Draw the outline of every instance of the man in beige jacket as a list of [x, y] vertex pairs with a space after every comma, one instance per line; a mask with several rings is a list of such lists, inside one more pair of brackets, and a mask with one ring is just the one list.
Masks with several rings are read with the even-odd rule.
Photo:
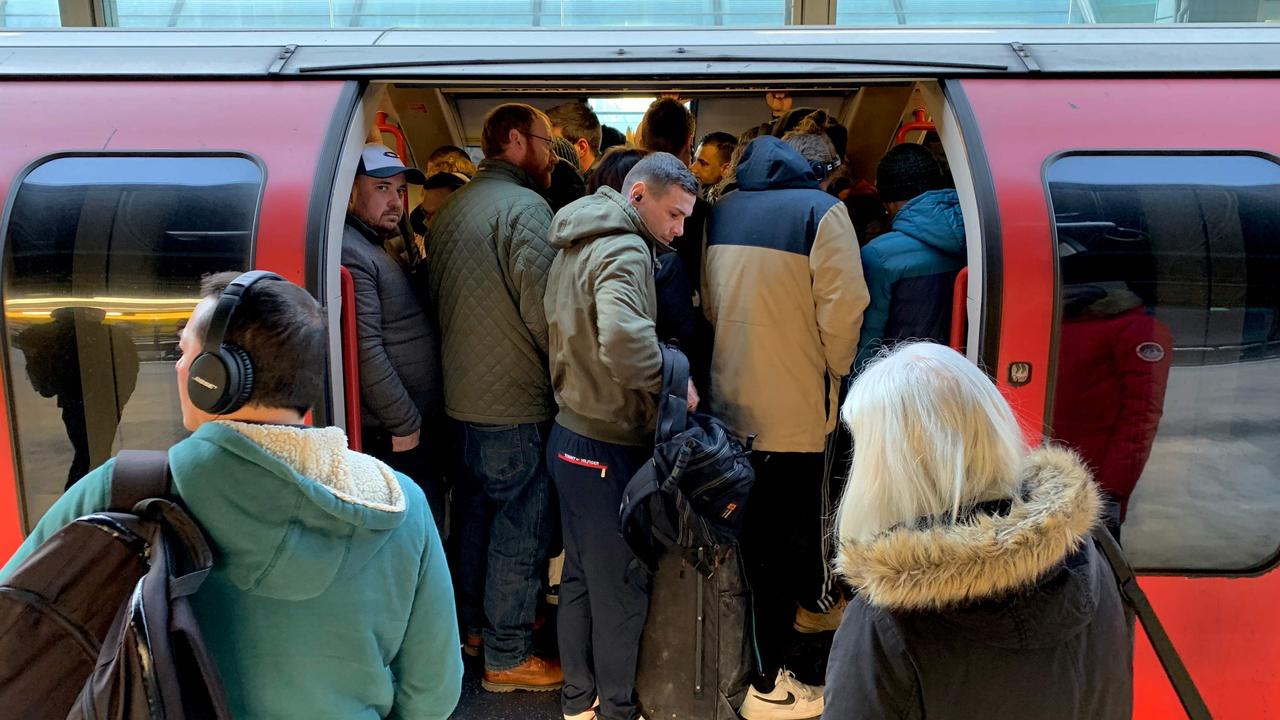
[[740, 712], [749, 720], [812, 717], [821, 713], [822, 660], [805, 657], [792, 633], [798, 605], [817, 613], [827, 573], [823, 546], [826, 437], [836, 426], [838, 389], [855, 356], [863, 311], [870, 300], [861, 269], [858, 244], [848, 213], [840, 201], [822, 191], [819, 185], [837, 162], [806, 158], [779, 138], [762, 137], [750, 143], [737, 168], [738, 189], [723, 196], [713, 211], [708, 230], [705, 274], [706, 310], [715, 330], [710, 399], [711, 409], [738, 437], [756, 436], [752, 461], [757, 476], [746, 511], [741, 543], [743, 560], [753, 593], [757, 640], [763, 667]]
[[662, 359], [655, 327], [658, 305], [654, 274], [656, 244], [667, 244], [681, 233], [698, 191], [697, 182], [682, 162], [668, 153], [655, 153], [642, 159], [625, 177], [622, 194], [607, 186], [564, 207], [552, 221], [551, 244], [560, 250], [549, 273], [544, 305], [548, 324], [551, 380], [559, 411], [547, 447], [548, 463], [559, 494], [565, 551], [558, 612], [559, 647], [565, 678], [561, 704], [566, 719], [634, 720], [638, 715], [634, 686], [639, 641], [647, 613], [649, 581], [620, 534], [618, 514], [622, 493], [629, 479], [651, 455], [656, 408], [653, 395], [661, 389]]

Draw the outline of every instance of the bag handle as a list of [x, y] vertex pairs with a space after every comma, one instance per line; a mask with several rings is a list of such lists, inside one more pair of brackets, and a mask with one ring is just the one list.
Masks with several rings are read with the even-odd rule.
[[150, 498], [161, 498], [169, 495], [171, 486], [167, 451], [122, 450], [117, 456], [111, 477], [109, 509], [118, 512], [132, 512], [139, 503]]
[[662, 444], [687, 428], [688, 403], [688, 385], [690, 373], [688, 359], [680, 350], [666, 344], [660, 344], [663, 364], [662, 375], [662, 389], [657, 400], [657, 420], [655, 430], [655, 444]]
[[1114, 574], [1124, 601], [1132, 607], [1145, 629], [1147, 636], [1187, 715], [1190, 720], [1211, 720], [1212, 716], [1173, 644], [1140, 585], [1119, 544], [1104, 526], [1094, 528], [1093, 535]]

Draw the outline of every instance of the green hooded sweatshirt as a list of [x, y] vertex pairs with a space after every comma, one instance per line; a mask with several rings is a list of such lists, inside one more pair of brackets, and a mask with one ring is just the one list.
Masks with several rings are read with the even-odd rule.
[[[193, 599], [195, 614], [225, 684], [231, 711], [236, 718], [448, 718], [458, 701], [463, 673], [450, 576], [424, 494], [413, 482], [373, 458], [348, 450], [341, 429], [211, 422], [168, 450], [174, 490], [204, 529], [215, 552], [215, 567]], [[48, 537], [77, 517], [107, 509], [113, 460], [88, 474], [53, 505], [0, 574], [4, 579]]]
[[642, 447], [652, 443], [655, 414], [654, 394], [661, 390], [662, 359], [656, 331], [657, 301], [654, 274], [654, 238], [637, 212], [622, 195], [607, 186], [564, 207], [553, 219], [549, 242], [560, 251], [550, 269], [544, 302], [549, 334], [549, 360], [553, 390], [559, 409], [556, 421], [569, 430], [597, 441]]

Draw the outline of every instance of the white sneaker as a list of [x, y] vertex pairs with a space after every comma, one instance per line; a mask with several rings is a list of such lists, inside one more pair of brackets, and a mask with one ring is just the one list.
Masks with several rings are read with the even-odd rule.
[[811, 686], [798, 682], [790, 671], [783, 669], [778, 674], [774, 688], [770, 693], [762, 693], [753, 686], [749, 690], [738, 713], [746, 720], [808, 720], [822, 715], [824, 707], [822, 686]]

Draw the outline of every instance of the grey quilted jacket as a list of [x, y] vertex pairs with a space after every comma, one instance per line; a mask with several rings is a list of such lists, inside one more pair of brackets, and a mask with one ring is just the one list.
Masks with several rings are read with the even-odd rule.
[[542, 303], [548, 272], [556, 253], [547, 241], [552, 214], [549, 206], [527, 173], [506, 161], [485, 160], [474, 178], [451, 196], [432, 221], [427, 248], [428, 295], [438, 314], [442, 340], [445, 410], [450, 417], [465, 422], [507, 424], [539, 422], [550, 419], [555, 413], [547, 364], [547, 324]]
[[438, 336], [430, 319], [419, 303], [406, 272], [386, 251], [379, 236], [356, 218], [349, 216], [343, 232], [342, 262], [354, 280], [362, 403], [362, 424], [383, 429], [397, 436], [407, 436], [422, 426], [424, 415], [435, 415], [440, 409], [440, 369]]

